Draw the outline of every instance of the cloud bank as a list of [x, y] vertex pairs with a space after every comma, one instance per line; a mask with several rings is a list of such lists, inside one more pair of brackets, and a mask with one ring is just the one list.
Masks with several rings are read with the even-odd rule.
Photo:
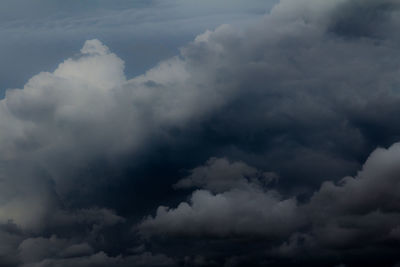
[[[97, 39], [87, 41], [79, 53], [63, 62], [52, 72], [42, 72], [31, 78], [22, 89], [9, 89], [0, 103], [0, 264], [6, 266], [71, 266], [256, 265], [366, 265], [392, 266], [398, 262], [399, 231], [398, 162], [400, 150], [398, 123], [400, 55], [397, 50], [400, 39], [397, 32], [399, 9], [396, 1], [379, 1], [337, 0], [325, 2], [315, 0], [281, 1], [259, 22], [243, 31], [227, 24], [199, 35], [180, 50], [180, 54], [158, 64], [142, 75], [129, 79], [124, 74], [124, 61]], [[116, 183], [133, 191], [132, 181], [139, 180], [140, 169], [150, 173], [143, 189], [146, 195], [137, 202], [147, 210], [139, 216], [116, 211], [132, 204], [129, 194], [116, 193], [121, 199], [114, 203], [109, 196]], [[165, 206], [147, 204], [154, 197], [169, 201]], [[165, 191], [161, 197], [156, 192], [166, 184], [178, 190]], [[191, 170], [185, 178], [179, 180], [178, 169]], [[190, 199], [179, 198], [187, 193]]]
[[[195, 238], [252, 240], [262, 238], [266, 249], [261, 257], [290, 261], [290, 257], [311, 262], [322, 259], [317, 257], [306, 259], [303, 254], [319, 252], [321, 258], [326, 257], [327, 262], [333, 258], [348, 257], [349, 263], [366, 264], [361, 260], [353, 258], [369, 251], [373, 260], [380, 260], [383, 265], [388, 259], [382, 260], [379, 256], [384, 255], [395, 258], [395, 252], [399, 239], [399, 218], [400, 214], [398, 188], [400, 183], [398, 161], [400, 150], [400, 142], [387, 149], [378, 149], [373, 152], [355, 177], [345, 177], [336, 183], [331, 181], [324, 182], [308, 201], [301, 203], [292, 198], [285, 198], [260, 180], [250, 176], [251, 183], [244, 177], [245, 169], [252, 168], [241, 162], [230, 163], [225, 159], [212, 159], [203, 166], [194, 169], [190, 177], [181, 180], [177, 183], [188, 185], [188, 181], [193, 181], [193, 177], [200, 177], [203, 182], [201, 186], [193, 182], [191, 186], [203, 188], [193, 192], [189, 202], [182, 202], [175, 208], [160, 206], [154, 217], [147, 217], [136, 228], [145, 238], [154, 237], [188, 237]], [[226, 184], [225, 174], [231, 174], [232, 181], [235, 176], [242, 174], [243, 184], [235, 183], [220, 192], [209, 191], [210, 185], [206, 181], [212, 177], [212, 185], [216, 183]], [[237, 171], [237, 166], [242, 166], [241, 171]], [[220, 168], [223, 164], [225, 172]], [[241, 260], [246, 262], [246, 258]]]

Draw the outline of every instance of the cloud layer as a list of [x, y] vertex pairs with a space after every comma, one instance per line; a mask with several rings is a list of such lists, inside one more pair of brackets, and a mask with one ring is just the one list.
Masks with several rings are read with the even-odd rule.
[[[340, 257], [357, 264], [366, 264], [371, 258], [379, 261], [372, 264], [386, 264], [396, 259], [396, 250], [399, 240], [399, 228], [400, 210], [398, 193], [400, 181], [398, 160], [400, 151], [400, 142], [387, 149], [378, 149], [373, 152], [355, 177], [345, 177], [336, 183], [329, 181], [322, 183], [320, 189], [314, 192], [311, 198], [303, 203], [297, 203], [296, 199], [284, 197], [264, 183], [262, 178], [255, 178], [254, 174], [247, 177], [246, 172], [254, 169], [241, 162], [230, 163], [225, 159], [210, 159], [205, 166], [195, 168], [189, 177], [179, 181], [178, 185], [192, 186], [203, 188], [192, 192], [189, 202], [182, 202], [175, 208], [160, 206], [157, 210], [156, 215], [147, 217], [135, 229], [146, 238], [153, 237], [183, 237], [197, 239], [233, 239], [252, 240], [263, 239], [265, 250], [259, 257], [280, 259], [288, 262], [293, 258], [313, 264], [323, 258], [328, 262]], [[353, 258], [366, 252], [372, 253], [366, 261]], [[216, 192], [208, 191], [216, 185], [226, 185], [225, 189]], [[310, 254], [317, 252], [321, 255], [305, 259], [303, 253]], [[237, 262], [249, 260], [245, 257]], [[389, 258], [381, 259], [382, 254]], [[226, 175], [230, 175], [231, 179], [227, 180]], [[210, 242], [211, 249], [215, 249]]]
[[[0, 266], [74, 266], [253, 265], [353, 265], [378, 264], [390, 266], [399, 261], [396, 251], [399, 245], [399, 177], [400, 131], [396, 119], [399, 114], [400, 56], [397, 50], [400, 39], [396, 30], [400, 24], [397, 1], [319, 0], [282, 0], [260, 21], [245, 30], [227, 24], [205, 32], [181, 49], [179, 55], [163, 61], [142, 75], [129, 79], [124, 74], [124, 61], [97, 39], [86, 41], [79, 53], [63, 62], [52, 72], [42, 72], [31, 78], [22, 89], [8, 90], [0, 105]], [[128, 206], [143, 207], [145, 213], [133, 214]], [[135, 204], [131, 195], [139, 195]]]

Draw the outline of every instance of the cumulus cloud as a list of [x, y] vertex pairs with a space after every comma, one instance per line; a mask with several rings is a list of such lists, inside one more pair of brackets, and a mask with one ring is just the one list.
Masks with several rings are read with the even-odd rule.
[[[0, 222], [5, 223], [10, 222], [23, 231], [19, 239], [29, 237], [29, 231], [38, 234], [48, 231], [69, 232], [85, 238], [98, 234], [101, 229], [125, 221], [110, 210], [97, 208], [63, 208], [71, 203], [71, 194], [84, 188], [77, 188], [76, 184], [85, 175], [81, 171], [86, 165], [99, 159], [109, 159], [127, 152], [142, 151], [154, 137], [167, 138], [170, 127], [182, 128], [192, 120], [199, 120], [224, 103], [223, 92], [214, 92], [212, 85], [206, 89], [202, 79], [207, 66], [201, 67], [200, 75], [194, 75], [195, 63], [176, 57], [161, 63], [143, 75], [127, 81], [123, 72], [125, 63], [98, 40], [90, 40], [85, 43], [80, 54], [61, 63], [53, 73], [43, 72], [30, 79], [23, 89], [8, 90], [4, 99], [0, 101], [0, 125], [3, 130], [0, 135], [0, 148], [3, 153], [0, 155], [2, 193], [0, 204]], [[78, 228], [89, 228], [82, 233], [73, 233]], [[20, 255], [22, 262], [30, 258], [24, 253]], [[46, 257], [38, 252], [38, 257]], [[57, 253], [65, 254], [57, 249]], [[94, 180], [88, 184], [95, 184]]]
[[[80, 172], [86, 165], [99, 159], [108, 159], [126, 152], [139, 151], [145, 148], [153, 136], [163, 136], [172, 127], [182, 127], [192, 120], [199, 120], [224, 102], [222, 92], [213, 92], [212, 87], [204, 89], [205, 84], [196, 84], [196, 80], [201, 83], [201, 77], [194, 76], [193, 68], [198, 68], [194, 64], [177, 57], [161, 63], [143, 75], [127, 81], [123, 72], [124, 62], [96, 39], [85, 42], [80, 54], [61, 63], [54, 72], [41, 73], [30, 79], [23, 89], [8, 90], [4, 99], [0, 101], [0, 148], [2, 152], [0, 157], [2, 193], [0, 204], [0, 219], [2, 223], [12, 222], [23, 231], [32, 231], [36, 233], [53, 229], [73, 228], [78, 224], [100, 227], [113, 225], [124, 220], [106, 209], [90, 208], [70, 210], [62, 207], [70, 203], [69, 196], [76, 189], [76, 183], [85, 174]], [[207, 90], [215, 96], [203, 94]], [[204, 75], [204, 71], [200, 71], [200, 76]], [[91, 181], [89, 185], [97, 182]]]
[[[346, 177], [337, 183], [330, 181], [324, 182], [308, 202], [298, 204], [296, 198], [284, 199], [278, 192], [269, 190], [256, 182], [242, 182], [247, 184], [236, 183], [218, 193], [213, 193], [204, 189], [193, 191], [189, 203], [183, 201], [175, 208], [160, 206], [154, 217], [150, 216], [146, 218], [137, 226], [137, 230], [146, 237], [177, 237], [182, 236], [196, 238], [234, 238], [250, 239], [256, 237], [283, 243], [266, 251], [264, 256], [293, 257], [310, 262], [334, 255], [338, 253], [344, 256], [358, 250], [356, 253], [362, 253], [363, 249], [370, 252], [373, 257], [378, 257], [384, 244], [399, 244], [399, 230], [400, 209], [398, 204], [399, 162], [400, 144], [396, 143], [387, 149], [379, 148], [373, 152], [355, 177]], [[231, 174], [233, 179], [244, 170], [255, 170], [242, 162], [230, 163], [225, 159], [212, 158], [206, 165], [194, 169], [191, 176], [203, 181], [212, 180], [211, 185], [220, 184], [227, 181], [226, 175]], [[395, 258], [395, 247], [388, 246], [386, 250], [389, 262]], [[311, 253], [312, 251], [321, 253], [319, 257], [303, 258], [302, 253]], [[186, 178], [177, 183], [187, 185], [191, 178]], [[192, 184], [196, 187], [207, 187], [209, 184]], [[225, 172], [221, 168], [221, 161], [224, 166]], [[198, 172], [202, 176], [195, 176]]]
[[[32, 78], [23, 89], [8, 90], [5, 97], [0, 104], [0, 122], [2, 130], [0, 137], [0, 147], [3, 152], [1, 157], [2, 175], [8, 188], [17, 184], [16, 180], [26, 183], [42, 181], [33, 188], [25, 188], [24, 198], [34, 198], [29, 202], [36, 206], [40, 199], [48, 203], [53, 201], [45, 200], [47, 193], [36, 195], [36, 191], [55, 192], [63, 196], [79, 178], [76, 171], [89, 162], [101, 158], [106, 158], [143, 147], [155, 135], [162, 135], [164, 131], [173, 126], [180, 127], [191, 119], [203, 116], [222, 102], [222, 94], [215, 93], [215, 97], [208, 96], [209, 101], [205, 104], [205, 95], [201, 94], [201, 86], [194, 84], [193, 77], [186, 69], [188, 63], [178, 58], [174, 58], [159, 65], [144, 75], [127, 82], [123, 72], [123, 61], [97, 40], [93, 40], [85, 43], [80, 56], [65, 61], [52, 73], [41, 73]], [[3, 206], [12, 205], [9, 209], [17, 210], [19, 198], [14, 202], [5, 202]], [[36, 213], [40, 213], [45, 204], [40, 204]], [[49, 199], [56, 198], [50, 192]], [[202, 105], [193, 105], [202, 101]], [[29, 218], [25, 213], [24, 220]], [[10, 176], [16, 177], [11, 181]], [[34, 212], [33, 206], [30, 210]]]
[[[399, 115], [400, 55], [397, 50], [400, 38], [395, 29], [399, 25], [396, 1], [314, 0], [281, 0], [262, 21], [246, 30], [241, 30], [229, 25], [223, 25], [212, 31], [207, 31], [182, 48], [178, 56], [162, 61], [142, 75], [129, 79], [124, 75], [124, 61], [98, 40], [88, 40], [77, 55], [64, 61], [52, 72], [43, 72], [31, 78], [22, 89], [9, 90], [0, 102], [0, 234], [6, 241], [0, 243], [0, 259], [8, 265], [57, 266], [169, 265], [177, 263], [162, 252], [118, 253], [106, 251], [107, 235], [128, 220], [107, 207], [107, 199], [98, 206], [91, 203], [90, 192], [100, 184], [111, 185], [136, 178], [123, 169], [132, 162], [152, 167], [162, 161], [176, 168], [192, 169], [186, 177], [174, 183], [176, 189], [195, 188], [187, 201], [179, 201], [175, 209], [160, 205], [154, 216], [147, 216], [136, 229], [151, 242], [153, 236], [200, 239], [252, 241], [248, 248], [240, 251], [250, 256], [277, 258], [312, 250], [320, 251], [323, 256], [345, 257], [351, 248], [353, 260], [364, 251], [373, 257], [386, 248], [389, 261], [394, 258], [392, 251], [398, 244], [399, 201], [397, 191], [399, 144], [370, 153], [377, 147], [387, 147], [398, 139], [400, 129], [394, 118]], [[221, 263], [212, 255], [191, 255], [185, 256], [188, 262]], [[227, 264], [235, 265], [248, 260], [245, 256], [221, 252]], [[151, 184], [170, 178], [161, 169]], [[111, 166], [122, 171], [114, 176], [102, 171]], [[218, 156], [195, 168], [212, 154]], [[124, 176], [120, 181], [111, 180], [117, 176]], [[142, 155], [160, 155], [156, 159]], [[154, 243], [155, 251], [163, 251]], [[175, 196], [160, 196], [176, 200]], [[363, 164], [362, 171], [354, 174]]]
[[[309, 208], [316, 226], [317, 237], [323, 242], [335, 246], [358, 246], [363, 243], [368, 245], [377, 243], [392, 239], [396, 240], [396, 232], [400, 211], [398, 192], [400, 171], [398, 167], [398, 163], [400, 148], [400, 144], [396, 143], [387, 149], [377, 149], [369, 156], [362, 169], [355, 177], [345, 177], [337, 184], [330, 182], [323, 183], [319, 191], [314, 194], [309, 203]], [[320, 226], [322, 222], [323, 227]]]
[[180, 204], [174, 209], [170, 209], [166, 207], [158, 207], [155, 217], [148, 218], [140, 224], [139, 229], [143, 234], [176, 236], [221, 237], [250, 236], [264, 236], [272, 238], [286, 235], [296, 226], [302, 222], [301, 215], [296, 213], [296, 201], [292, 199], [282, 200], [279, 195], [269, 192], [265, 193], [256, 189], [246, 191], [234, 190], [214, 195], [208, 191], [200, 190], [193, 193], [189, 203], [184, 202]]
[[205, 166], [198, 167], [192, 170], [189, 176], [179, 181], [175, 186], [177, 188], [186, 188], [197, 187], [209, 190], [215, 193], [219, 193], [237, 188], [245, 188], [253, 185], [266, 184], [276, 182], [278, 178], [277, 174], [269, 172], [262, 172], [242, 162], [230, 162], [224, 158], [212, 158], [207, 161]]
[[[362, 168], [355, 177], [346, 177], [338, 182], [327, 181], [322, 184], [319, 190], [315, 192], [309, 202], [305, 203], [301, 208], [307, 215], [310, 226], [309, 232], [296, 231], [289, 240], [284, 242], [277, 251], [281, 256], [302, 258], [303, 254], [311, 251], [318, 252], [321, 260], [331, 260], [339, 255], [347, 260], [348, 264], [365, 264], [369, 261], [370, 265], [393, 265], [397, 257], [396, 251], [399, 243], [397, 234], [400, 211], [399, 207], [396, 203], [398, 202], [397, 186], [399, 182], [398, 155], [400, 146], [397, 142], [387, 149], [378, 148], [369, 156]], [[366, 253], [371, 253], [362, 259], [356, 258]]]
[[297, 212], [297, 203], [295, 199], [284, 199], [276, 192], [263, 187], [265, 176], [260, 171], [241, 162], [235, 162], [231, 163], [225, 159], [212, 158], [203, 166], [193, 169], [190, 176], [178, 182], [176, 187], [198, 187], [204, 189], [193, 192], [189, 202], [183, 202], [174, 209], [161, 206], [157, 210], [155, 217], [150, 217], [146, 219], [139, 225], [138, 230], [145, 235], [150, 235], [197, 236], [201, 237], [208, 236], [224, 237], [247, 236], [265, 236], [270, 237], [283, 236], [302, 223], [302, 217]]

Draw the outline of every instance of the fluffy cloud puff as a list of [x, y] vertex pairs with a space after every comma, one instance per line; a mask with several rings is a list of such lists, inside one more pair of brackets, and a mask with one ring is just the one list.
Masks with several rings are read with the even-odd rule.
[[[65, 60], [53, 73], [41, 73], [31, 79], [23, 89], [8, 90], [5, 97], [0, 104], [0, 113], [2, 132], [0, 138], [0, 147], [3, 152], [1, 157], [2, 171], [5, 183], [16, 183], [8, 178], [12, 176], [27, 183], [35, 179], [42, 180], [43, 187], [53, 187], [48, 183], [53, 180], [56, 191], [62, 194], [64, 185], [73, 180], [72, 173], [86, 163], [99, 157], [109, 157], [116, 154], [137, 149], [145, 143], [149, 136], [162, 133], [163, 127], [178, 126], [194, 117], [203, 116], [204, 111], [211, 109], [220, 102], [216, 93], [215, 101], [209, 101], [207, 105], [194, 105], [194, 102], [200, 101], [200, 86], [193, 86], [192, 76], [187, 73], [185, 62], [177, 58], [164, 62], [146, 74], [127, 82], [123, 73], [123, 62], [96, 39], [85, 43], [78, 58]], [[18, 161], [18, 167], [13, 164]], [[38, 198], [43, 199], [42, 193]]]
[[242, 162], [230, 162], [226, 159], [212, 158], [207, 161], [205, 166], [198, 167], [192, 170], [189, 176], [179, 181], [175, 184], [175, 188], [185, 188], [198, 187], [206, 189], [216, 193], [227, 191], [230, 189], [239, 188], [248, 188], [250, 184], [254, 185], [267, 184], [276, 182], [279, 178], [277, 174], [270, 172], [261, 172], [255, 168], [248, 165]]
[[[9, 90], [0, 104], [0, 123], [3, 130], [0, 135], [0, 147], [2, 151], [0, 162], [1, 191], [0, 204], [0, 224], [13, 226], [2, 230], [3, 239], [0, 252], [3, 264], [40, 262], [46, 258], [66, 258], [65, 253], [85, 246], [89, 259], [82, 259], [86, 265], [102, 256], [97, 250], [92, 250], [87, 242], [94, 242], [102, 236], [102, 230], [125, 221], [111, 210], [98, 208], [67, 208], [63, 197], [64, 189], [78, 179], [72, 175], [81, 166], [98, 155], [112, 154], [126, 146], [133, 147], [139, 134], [127, 138], [128, 133], [122, 129], [126, 125], [131, 128], [132, 123], [115, 119], [122, 114], [117, 105], [114, 88], [120, 87], [126, 80], [123, 73], [123, 62], [96, 39], [85, 43], [80, 56], [65, 61], [52, 73], [41, 73], [31, 79], [23, 89]], [[50, 238], [31, 239], [30, 235], [36, 236], [50, 232], [61, 233], [84, 243], [64, 245], [73, 242]], [[27, 246], [33, 242], [36, 250], [30, 255]], [[56, 263], [52, 261], [44, 266], [66, 265], [75, 263]], [[121, 148], [113, 148], [112, 140], [120, 140], [116, 143]], [[50, 243], [54, 253], [45, 248]], [[18, 246], [21, 252], [16, 254]], [[133, 119], [127, 115], [127, 120]]]
[[294, 229], [302, 224], [302, 216], [297, 211], [297, 203], [295, 199], [283, 199], [277, 192], [265, 190], [261, 185], [263, 181], [259, 180], [257, 170], [243, 163], [230, 163], [224, 159], [211, 159], [206, 166], [199, 167], [193, 170], [191, 176], [177, 183], [181, 186], [189, 186], [192, 181], [192, 186], [198, 186], [206, 189], [210, 188], [218, 193], [213, 193], [207, 190], [198, 190], [193, 193], [189, 203], [183, 202], [175, 209], [170, 209], [166, 207], [159, 207], [155, 217], [146, 218], [139, 226], [139, 231], [145, 234], [152, 234], [186, 236], [197, 236], [201, 237], [208, 236], [224, 237], [235, 236], [265, 236], [271, 238], [284, 236]]
[[[346, 177], [338, 182], [327, 181], [322, 184], [319, 190], [315, 192], [310, 200], [301, 207], [302, 211], [307, 215], [310, 227], [309, 231], [298, 231], [287, 241], [275, 251], [282, 256], [302, 258], [304, 254], [313, 251], [319, 253], [319, 260], [331, 260], [340, 257], [351, 265], [369, 264], [390, 266], [394, 264], [398, 256], [396, 252], [399, 244], [398, 235], [398, 224], [400, 216], [400, 209], [398, 203], [398, 186], [400, 179], [398, 164], [400, 149], [400, 144], [396, 143], [387, 149], [378, 148], [370, 155], [360, 171], [353, 177]], [[369, 256], [362, 259], [358, 258], [368, 252]]]
[[[177, 183], [187, 185], [194, 180], [193, 186], [202, 188], [229, 183], [230, 186], [216, 194], [204, 189], [193, 192], [188, 203], [183, 201], [175, 208], [160, 206], [157, 210], [156, 215], [147, 217], [137, 226], [137, 230], [146, 237], [184, 237], [217, 239], [222, 238], [240, 238], [246, 240], [256, 237], [265, 241], [282, 242], [282, 244], [265, 251], [264, 257], [282, 257], [283, 259], [294, 256], [298, 259], [315, 263], [322, 259], [327, 261], [339, 256], [350, 262], [361, 262], [353, 257], [368, 250], [374, 260], [378, 259], [388, 262], [395, 260], [396, 244], [399, 244], [399, 228], [400, 210], [398, 192], [400, 181], [399, 159], [400, 153], [400, 144], [396, 143], [387, 149], [379, 148], [373, 152], [355, 177], [346, 177], [337, 183], [330, 181], [324, 182], [308, 201], [300, 204], [293, 198], [283, 198], [278, 192], [270, 190], [255, 179], [251, 183], [245, 175], [251, 170], [255, 174], [254, 169], [241, 162], [230, 163], [225, 159], [212, 159], [204, 166], [198, 167], [191, 171], [191, 175]], [[321, 253], [318, 257], [303, 258], [302, 254], [314, 252]], [[384, 260], [379, 258], [383, 248], [388, 258]], [[226, 174], [232, 175], [231, 179], [227, 179]], [[236, 180], [242, 181], [242, 183], [231, 183]], [[220, 168], [224, 165], [225, 171]]]
[[[0, 159], [1, 194], [0, 205], [0, 222], [4, 224], [12, 223], [18, 230], [13, 245], [4, 247], [3, 255], [16, 248], [17, 243], [27, 239], [33, 233], [38, 235], [54, 231], [73, 236], [85, 242], [93, 242], [97, 235], [101, 236], [100, 230], [125, 221], [110, 210], [95, 208], [67, 208], [71, 191], [85, 189], [74, 186], [81, 177], [80, 170], [98, 159], [111, 159], [117, 155], [143, 149], [150, 140], [156, 136], [163, 139], [164, 132], [168, 133], [170, 127], [184, 127], [189, 120], [199, 120], [224, 102], [223, 92], [214, 92], [212, 85], [205, 88], [205, 84], [196, 84], [196, 80], [200, 82], [203, 78], [192, 75], [189, 71], [191, 64], [177, 57], [161, 63], [145, 74], [128, 81], [123, 74], [124, 62], [97, 40], [86, 41], [79, 56], [66, 60], [52, 73], [41, 73], [35, 76], [21, 89], [8, 90], [4, 99], [0, 101], [0, 125], [3, 130], [0, 135], [0, 148], [2, 152]], [[10, 262], [26, 261], [31, 258], [24, 253], [18, 255], [14, 254]], [[55, 247], [57, 255], [63, 255], [62, 250]], [[89, 231], [83, 231], [79, 229], [88, 227]], [[93, 250], [93, 255], [97, 255], [98, 250]], [[39, 253], [39, 257], [48, 257]], [[145, 254], [146, 258], [154, 258]]]
[[398, 192], [400, 180], [398, 162], [400, 150], [400, 144], [396, 143], [387, 149], [377, 149], [369, 156], [362, 169], [355, 177], [346, 177], [337, 183], [327, 182], [323, 183], [319, 191], [314, 194], [310, 201], [308, 208], [315, 223], [316, 232], [321, 242], [325, 242], [329, 245], [341, 247], [354, 246], [358, 247], [361, 242], [366, 246], [372, 244], [378, 244], [387, 240], [392, 240], [396, 242], [396, 235], [400, 209]]

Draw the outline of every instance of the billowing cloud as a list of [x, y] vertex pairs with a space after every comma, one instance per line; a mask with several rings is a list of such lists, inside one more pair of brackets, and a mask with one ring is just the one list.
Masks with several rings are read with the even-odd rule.
[[199, 167], [193, 170], [191, 176], [178, 182], [180, 186], [188, 186], [192, 182], [201, 188], [210, 189], [219, 193], [213, 193], [207, 190], [198, 190], [193, 193], [190, 199], [190, 203], [183, 202], [175, 209], [170, 209], [166, 207], [158, 207], [156, 216], [145, 219], [139, 226], [139, 231], [145, 234], [196, 236], [202, 237], [207, 236], [228, 237], [233, 236], [265, 236], [270, 238], [284, 236], [303, 223], [302, 215], [297, 212], [297, 203], [295, 199], [284, 199], [277, 192], [265, 189], [260, 185], [264, 182], [257, 177], [257, 170], [243, 163], [230, 163], [224, 159], [211, 159], [206, 166]]
[[177, 188], [188, 188], [197, 187], [206, 189], [216, 193], [224, 192], [230, 189], [239, 188], [247, 188], [252, 185], [256, 186], [263, 184], [276, 183], [279, 178], [277, 174], [269, 172], [262, 172], [242, 162], [230, 162], [224, 158], [212, 158], [207, 161], [205, 166], [198, 167], [192, 170], [189, 176], [179, 181], [175, 186]]
[[[208, 236], [208, 235], [225, 237], [231, 235], [260, 235], [264, 234], [274, 236], [287, 232], [287, 228], [291, 228], [295, 219], [296, 203], [292, 200], [287, 200], [281, 201], [268, 194], [264, 194], [260, 192], [246, 192], [236, 191], [213, 195], [206, 191], [195, 191], [191, 197], [190, 204], [186, 203], [182, 203], [175, 209], [170, 210], [165, 207], [159, 207], [155, 218], [146, 220], [140, 227], [144, 232], [153, 231], [160, 234], [167, 233], [179, 235], [184, 235], [188, 234], [198, 236]], [[289, 226], [282, 224], [289, 221]]]
[[[238, 265], [291, 263], [289, 257], [318, 264], [323, 261], [333, 265], [360, 263], [359, 255], [366, 254], [365, 261], [378, 260], [381, 255], [387, 256], [385, 263], [394, 264], [399, 243], [398, 156], [400, 129], [396, 120], [399, 114], [400, 65], [398, 21], [399, 10], [396, 1], [320, 0], [281, 0], [261, 21], [245, 30], [227, 24], [204, 32], [182, 48], [179, 55], [163, 61], [142, 75], [129, 79], [124, 72], [124, 61], [97, 39], [87, 41], [79, 53], [63, 62], [52, 72], [42, 72], [31, 78], [22, 89], [10, 89], [0, 103], [0, 235], [0, 263], [11, 266], [100, 266], [220, 264]], [[137, 206], [144, 206], [146, 217], [134, 227], [145, 240], [128, 231], [141, 215], [129, 213]], [[160, 200], [168, 202], [152, 214], [153, 203]], [[194, 248], [208, 246], [193, 253], [184, 242], [192, 242]], [[179, 198], [193, 187], [188, 200]], [[186, 176], [179, 174], [180, 169], [191, 170]], [[167, 184], [179, 190], [165, 189]], [[307, 257], [317, 251], [319, 256]], [[131, 201], [136, 192], [137, 202]]]
[[110, 46], [115, 53], [122, 55], [126, 62], [126, 71], [129, 76], [141, 74], [159, 61], [175, 55], [180, 47], [208, 28], [212, 29], [223, 23], [232, 23], [236, 25], [244, 26], [262, 17], [263, 13], [274, 4], [277, 0], [253, 0], [250, 6], [245, 0], [196, 1], [192, 0], [186, 1], [177, 0], [161, 1], [156, 0], [146, 1], [115, 0], [117, 1], [99, 0], [77, 1], [39, 0], [34, 3], [28, 0], [5, 0], [0, 3], [0, 37], [3, 41], [0, 45], [0, 56], [2, 60], [0, 67], [0, 96], [3, 97], [5, 89], [10, 87], [14, 88], [23, 86], [27, 79], [41, 70], [52, 70], [58, 62], [76, 52], [85, 40], [95, 38], [100, 38]]
[[[160, 206], [157, 210], [156, 215], [145, 218], [136, 228], [144, 237], [185, 237], [213, 239], [226, 238], [238, 238], [246, 240], [260, 237], [265, 241], [282, 242], [271, 250], [265, 242], [265, 257], [281, 257], [285, 261], [294, 256], [303, 261], [313, 262], [325, 257], [330, 261], [329, 255], [340, 255], [350, 262], [354, 261], [354, 256], [367, 250], [375, 261], [384, 248], [388, 258], [384, 260], [388, 262], [395, 260], [395, 246], [399, 241], [399, 230], [400, 208], [398, 204], [398, 185], [400, 181], [399, 157], [400, 144], [396, 143], [388, 149], [379, 148], [370, 155], [360, 172], [354, 177], [346, 177], [336, 183], [330, 181], [324, 182], [319, 190], [314, 193], [310, 200], [304, 203], [297, 203], [295, 198], [285, 199], [278, 193], [260, 185], [259, 181], [236, 183], [218, 193], [213, 193], [205, 189], [193, 191], [189, 203], [183, 201], [175, 208]], [[212, 185], [227, 183], [226, 175], [231, 173], [233, 181], [240, 174], [238, 167], [242, 170], [255, 170], [242, 162], [230, 163], [224, 159], [213, 159], [209, 161], [207, 165], [195, 168], [190, 177], [182, 180], [177, 184], [187, 184], [194, 177], [206, 181], [212, 177]], [[303, 258], [302, 253], [312, 253], [313, 251], [321, 254], [317, 257]], [[207, 187], [208, 185], [194, 183], [195, 187]], [[248, 260], [245, 256], [241, 261]], [[225, 171], [220, 168], [223, 164]], [[385, 243], [390, 246], [385, 248]]]
[[[399, 243], [397, 232], [400, 213], [398, 203], [398, 184], [400, 180], [398, 165], [398, 156], [400, 145], [396, 143], [387, 149], [378, 148], [370, 155], [360, 171], [353, 177], [346, 177], [336, 183], [330, 181], [324, 182], [319, 190], [315, 192], [309, 202], [300, 207], [309, 218], [310, 228], [307, 232], [298, 231], [277, 250], [279, 254], [288, 257], [299, 257], [307, 251], [318, 251], [323, 260], [331, 260], [339, 255], [347, 260], [349, 264], [393, 265], [397, 257], [396, 251]], [[360, 260], [359, 256], [366, 252], [371, 255]]]
[[396, 241], [396, 230], [398, 226], [398, 221], [400, 213], [398, 190], [400, 180], [399, 177], [398, 158], [400, 151], [400, 144], [396, 143], [387, 149], [377, 149], [369, 156], [362, 169], [355, 177], [345, 177], [337, 184], [330, 182], [323, 183], [319, 191], [314, 194], [310, 201], [309, 208], [316, 226], [316, 233], [321, 242], [325, 242], [329, 245], [341, 247], [358, 247], [362, 242], [365, 246], [391, 240]]

